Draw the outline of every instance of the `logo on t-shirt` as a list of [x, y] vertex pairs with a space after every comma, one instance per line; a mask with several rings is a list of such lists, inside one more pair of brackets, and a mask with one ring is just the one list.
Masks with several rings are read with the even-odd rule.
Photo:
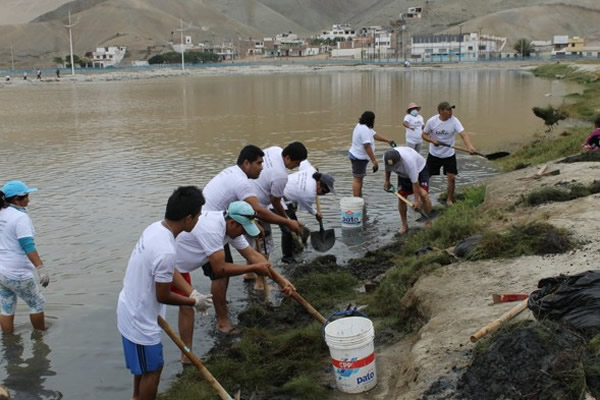
[[450, 132], [449, 132], [444, 129], [439, 131], [438, 132], [437, 130], [435, 134], [439, 136], [443, 136], [450, 135]]

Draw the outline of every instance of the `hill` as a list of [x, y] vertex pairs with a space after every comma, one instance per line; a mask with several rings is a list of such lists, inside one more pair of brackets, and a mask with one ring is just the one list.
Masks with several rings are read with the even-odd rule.
[[425, 11], [423, 19], [407, 21], [408, 34], [425, 34], [458, 31], [458, 25], [462, 24], [463, 32], [476, 31], [509, 37], [509, 42], [521, 37], [549, 41], [555, 33], [582, 36], [587, 39], [600, 40], [600, 29], [597, 22], [600, 11], [600, 3], [596, 0], [572, 0], [567, 4], [554, 0], [432, 0], [421, 3], [411, 0], [247, 0], [173, 0], [166, 2], [161, 0], [48, 0], [41, 2], [31, 0], [0, 0], [0, 7], [4, 10], [0, 19], [0, 68], [10, 67], [12, 47], [16, 67], [51, 66], [53, 56], [65, 56], [68, 52], [67, 14], [70, 10], [75, 24], [73, 31], [75, 53], [81, 55], [97, 47], [111, 45], [123, 45], [128, 47], [127, 60], [142, 59], [167, 50], [169, 41], [178, 42], [180, 18], [185, 21], [185, 31], [195, 42], [206, 41], [219, 42], [251, 37], [255, 39], [291, 31], [307, 37], [338, 23], [351, 23], [355, 26], [372, 25], [387, 25], [410, 6], [424, 6]]

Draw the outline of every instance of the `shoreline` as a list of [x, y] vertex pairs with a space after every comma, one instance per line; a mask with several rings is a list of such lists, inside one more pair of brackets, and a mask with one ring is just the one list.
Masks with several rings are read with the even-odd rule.
[[[530, 61], [524, 60], [514, 61], [475, 63], [431, 64], [419, 64], [406, 68], [400, 63], [363, 63], [351, 60], [341, 60], [333, 62], [297, 63], [292, 62], [276, 63], [247, 63], [241, 62], [229, 64], [221, 64], [217, 66], [189, 65], [184, 69], [169, 66], [161, 67], [154, 67], [111, 69], [76, 70], [76, 75], [70, 75], [70, 69], [61, 69], [61, 79], [54, 76], [44, 76], [39, 80], [30, 75], [27, 80], [23, 80], [21, 75], [12, 75], [9, 71], [5, 71], [0, 82], [0, 87], [18, 87], [30, 85], [68, 83], [154, 79], [187, 76], [194, 77], [236, 75], [255, 75], [279, 73], [286, 74], [312, 73], [316, 71], [321, 72], [367, 72], [381, 70], [420, 71], [429, 71], [443, 69], [496, 70], [529, 69], [548, 62], [534, 60]], [[11, 80], [7, 82], [5, 78], [7, 73], [11, 76]]]
[[[351, 300], [355, 304], [368, 304], [365, 313], [373, 313], [376, 324], [384, 324], [376, 329], [388, 344], [376, 343], [378, 383], [373, 390], [361, 394], [347, 395], [336, 390], [330, 365], [325, 370], [321, 369], [319, 383], [329, 388], [327, 397], [336, 400], [381, 400], [389, 398], [412, 400], [421, 396], [439, 379], [447, 379], [449, 391], [471, 361], [475, 347], [469, 343], [469, 335], [514, 305], [506, 304], [493, 308], [488, 306], [490, 293], [494, 291], [511, 292], [533, 290], [538, 280], [561, 273], [576, 273], [590, 268], [591, 256], [600, 250], [600, 244], [588, 242], [568, 252], [554, 255], [519, 256], [511, 259], [496, 258], [480, 261], [468, 261], [461, 259], [448, 265], [440, 259], [432, 258], [423, 262], [442, 263], [436, 268], [422, 272], [417, 261], [413, 270], [415, 280], [401, 297], [403, 311], [399, 316], [409, 328], [408, 332], [399, 328], [390, 333], [396, 327], [372, 309], [366, 294], [355, 294]], [[515, 193], [526, 194], [538, 190], [547, 185], [560, 187], [564, 182], [589, 184], [594, 175], [590, 176], [589, 168], [598, 168], [597, 163], [556, 164], [556, 160], [546, 162], [549, 169], [556, 168], [562, 170], [559, 175], [531, 181], [518, 179], [535, 174], [540, 168], [539, 164], [511, 172], [503, 172], [487, 181], [485, 198], [482, 202], [482, 210], [492, 216], [489, 228], [493, 232], [502, 232], [514, 225], [545, 221], [556, 227], [568, 229], [578, 242], [589, 238], [600, 224], [600, 212], [593, 207], [600, 195], [593, 195], [562, 203], [551, 203], [530, 209], [518, 204]], [[390, 269], [378, 277], [377, 281], [383, 281], [394, 275], [394, 259], [384, 260], [386, 253], [398, 253], [410, 250], [410, 244], [401, 244], [409, 249], [400, 250], [399, 242], [395, 241], [343, 266], [357, 267], [352, 262], [365, 267], [391, 262]], [[228, 343], [217, 345], [213, 351], [226, 357]], [[172, 398], [171, 388], [160, 397], [168, 400]], [[285, 398], [326, 398], [291, 395]], [[519, 319], [532, 318], [527, 311]], [[269, 398], [257, 393], [256, 399]], [[410, 327], [415, 322], [412, 318], [419, 320], [416, 327]], [[334, 308], [345, 302], [338, 300]], [[178, 385], [178, 381], [173, 381], [172, 388]], [[402, 262], [399, 255], [395, 263]], [[583, 133], [578, 130], [576, 139]]]

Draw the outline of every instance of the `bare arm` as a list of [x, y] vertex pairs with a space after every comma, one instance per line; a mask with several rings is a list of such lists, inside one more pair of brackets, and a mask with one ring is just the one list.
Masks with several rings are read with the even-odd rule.
[[298, 233], [300, 232], [300, 228], [297, 222], [286, 217], [285, 218], [272, 212], [265, 208], [261, 206], [258, 200], [255, 196], [251, 196], [243, 200], [250, 204], [256, 212], [259, 219], [266, 222], [285, 226], [292, 231]]
[[249, 264], [255, 264], [264, 263], [268, 262], [268, 261], [263, 254], [262, 254], [256, 250], [249, 246], [244, 249], [240, 250], [239, 249], [239, 253], [246, 259]]
[[180, 291], [184, 293], [188, 296], [191, 294], [194, 289], [190, 284], [186, 281], [178, 270], [174, 270], [173, 281], [173, 285]]
[[387, 137], [377, 134], [376, 133], [373, 137], [374, 139], [378, 141], [385, 142], [391, 145], [392, 141], [392, 140], [387, 138]]
[[385, 171], [384, 189], [385, 190], [389, 190], [390, 186], [391, 188], [390, 179], [391, 175], [391, 171]]
[[164, 304], [175, 305], [180, 305], [195, 306], [195, 300], [189, 297], [183, 296], [175, 293], [171, 291], [172, 282], [164, 283], [159, 282], [155, 282], [156, 295], [157, 301]]
[[287, 219], [288, 217], [286, 212], [281, 202], [281, 198], [277, 197], [271, 196], [271, 203], [273, 206], [276, 212], [281, 216]]
[[405, 121], [404, 120], [402, 124], [405, 128], [409, 129], [412, 129], [410, 125]]
[[37, 250], [35, 250], [27, 254], [27, 256], [28, 258], [35, 267], [38, 267], [43, 264], [41, 259]]
[[464, 131], [463, 131], [459, 133], [464, 143], [467, 147], [471, 153], [477, 152], [476, 151], [476, 150], [472, 144], [469, 135]]
[[423, 131], [421, 135], [423, 140], [428, 141], [426, 142], [432, 143], [437, 146], [438, 144], [439, 146], [439, 141], [438, 141], [430, 136], [430, 134]]
[[209, 260], [212, 270], [216, 277], [220, 278], [240, 275], [253, 272], [262, 275], [269, 275], [268, 269], [269, 263], [264, 261], [248, 265], [243, 265], [231, 263], [227, 263], [225, 260], [225, 252], [221, 250], [209, 256]]

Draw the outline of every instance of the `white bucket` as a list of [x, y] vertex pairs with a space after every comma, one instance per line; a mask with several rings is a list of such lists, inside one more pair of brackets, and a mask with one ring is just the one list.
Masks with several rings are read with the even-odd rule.
[[373, 323], [367, 318], [354, 316], [339, 319], [328, 324], [325, 328], [325, 339], [330, 351], [337, 386], [340, 391], [347, 393], [361, 393], [372, 389], [377, 382], [374, 347], [373, 343], [374, 333]]
[[364, 199], [357, 197], [343, 197], [340, 201], [341, 215], [342, 223], [342, 227], [348, 228], [352, 228], [361, 227], [363, 222], [363, 217]]

